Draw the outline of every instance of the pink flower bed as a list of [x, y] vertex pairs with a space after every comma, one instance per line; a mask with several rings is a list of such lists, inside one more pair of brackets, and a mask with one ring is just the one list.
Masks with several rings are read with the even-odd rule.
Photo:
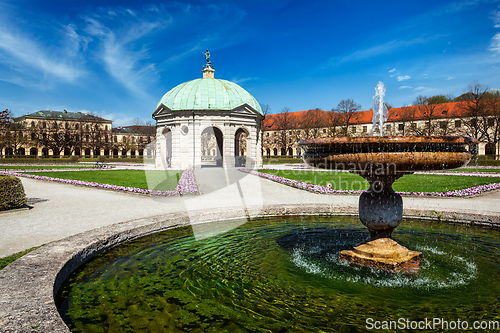
[[160, 191], [130, 187], [120, 186], [93, 182], [89, 182], [77, 180], [72, 180], [50, 177], [20, 173], [11, 171], [0, 171], [0, 173], [6, 174], [19, 177], [25, 177], [34, 179], [52, 181], [76, 185], [85, 186], [115, 190], [141, 194], [146, 194], [158, 196], [169, 196], [189, 194], [198, 194], [198, 188], [195, 181], [193, 170], [188, 169], [183, 172], [177, 185], [174, 191]]

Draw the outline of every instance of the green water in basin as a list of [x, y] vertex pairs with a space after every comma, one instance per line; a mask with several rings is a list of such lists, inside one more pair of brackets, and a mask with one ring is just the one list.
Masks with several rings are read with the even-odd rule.
[[57, 300], [59, 311], [72, 331], [79, 332], [346, 332], [370, 331], [367, 323], [404, 320], [417, 321], [435, 318], [466, 321], [471, 325], [476, 320], [500, 321], [500, 262], [499, 257], [500, 231], [434, 222], [403, 221], [393, 234], [393, 238], [411, 250], [424, 252], [418, 276], [393, 274], [355, 266], [336, 260], [339, 250], [351, 248], [367, 237], [367, 232], [356, 217], [337, 217], [307, 216], [254, 220], [230, 231], [206, 239], [196, 240], [190, 227], [167, 231], [129, 242], [101, 254], [76, 272], [65, 283]]

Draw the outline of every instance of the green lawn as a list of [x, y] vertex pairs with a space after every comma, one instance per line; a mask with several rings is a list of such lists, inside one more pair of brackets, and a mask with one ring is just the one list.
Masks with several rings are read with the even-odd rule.
[[0, 271], [11, 263], [28, 253], [37, 249], [46, 244], [44, 244], [42, 245], [25, 250], [6, 257], [0, 258]]
[[303, 163], [303, 160], [299, 158], [290, 158], [292, 157], [286, 158], [269, 158], [265, 157], [267, 158], [263, 158], [263, 164], [288, 164]]
[[496, 173], [500, 173], [500, 168], [484, 169], [480, 168], [474, 169], [476, 168], [462, 168], [458, 169], [450, 170], [451, 171], [455, 171], [472, 172], [487, 172]]
[[94, 166], [92, 165], [71, 166], [63, 165], [53, 165], [41, 166], [21, 165], [11, 165], [7, 166], [3, 165], [5, 166], [0, 166], [0, 170], [9, 170], [14, 169], [21, 170], [25, 170], [46, 169], [62, 169], [81, 168], [90, 168]]
[[31, 173], [31, 174], [50, 177], [101, 183], [120, 186], [133, 187], [144, 189], [161, 190], [165, 191], [174, 190], [182, 174], [182, 171], [163, 171], [123, 170], [96, 170], [82, 171], [65, 171], [55, 172]]
[[[491, 183], [500, 183], [500, 177], [489, 178], [485, 177], [461, 176], [435, 175], [407, 175], [397, 180], [393, 185], [394, 191], [407, 192], [442, 192], [454, 190], [458, 190]], [[327, 186], [327, 183], [332, 183], [332, 189], [341, 190], [368, 190], [368, 182], [358, 175], [342, 172], [307, 171], [287, 170], [258, 170], [262, 172], [286, 178], [323, 186]]]

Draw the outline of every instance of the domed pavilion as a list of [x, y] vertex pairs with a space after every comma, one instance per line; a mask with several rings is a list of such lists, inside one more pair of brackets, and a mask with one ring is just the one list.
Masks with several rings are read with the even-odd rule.
[[[203, 78], [193, 80], [180, 84], [169, 91], [161, 98], [153, 114], [157, 126], [156, 155], [156, 167], [187, 168], [198, 168], [202, 166], [202, 161], [213, 160], [215, 165], [227, 168], [237, 166], [258, 167], [262, 165], [260, 130], [260, 125], [263, 115], [261, 107], [255, 98], [244, 89], [235, 83], [228, 81], [214, 78], [214, 69], [209, 60], [208, 49], [206, 55], [207, 64], [203, 68]], [[211, 138], [213, 148], [207, 148], [202, 139]]]

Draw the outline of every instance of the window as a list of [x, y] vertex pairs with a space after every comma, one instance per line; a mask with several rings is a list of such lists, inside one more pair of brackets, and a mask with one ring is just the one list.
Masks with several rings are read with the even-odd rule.
[[34, 128], [35, 127], [35, 123], [33, 120], [31, 123], [31, 127]]
[[44, 141], [47, 140], [47, 134], [45, 133], [43, 133], [43, 139]]
[[495, 122], [493, 118], [489, 118], [487, 124], [489, 124], [487, 125], [491, 127], [494, 126], [494, 122]]
[[89, 142], [89, 135], [86, 135], [86, 142]]
[[368, 132], [367, 131], [367, 126], [363, 126], [362, 131], [364, 133]]
[[403, 131], [404, 129], [404, 124], [399, 124], [398, 127], [399, 131]]
[[117, 142], [117, 138], [118, 137], [114, 136], [113, 140], [116, 144]]
[[35, 133], [31, 133], [31, 140], [35, 140], [36, 136]]
[[266, 134], [267, 138], [269, 136], [269, 132], [267, 132]]
[[455, 128], [460, 128], [461, 126], [461, 120], [455, 120]]
[[416, 123], [411, 123], [410, 126], [412, 130], [415, 130], [417, 126], [416, 127]]
[[122, 138], [122, 142], [126, 142], [126, 138], [124, 135]]
[[289, 142], [290, 144], [292, 141], [290, 137]]
[[108, 126], [106, 124], [105, 129], [106, 130], [108, 130]]
[[356, 133], [356, 127], [353, 126], [351, 129], [352, 133]]
[[108, 137], [109, 136], [105, 135], [105, 140], [106, 144], [108, 141]]
[[79, 141], [80, 139], [78, 133], [76, 136], [76, 141]]
[[143, 143], [143, 139], [141, 136], [139, 139], [139, 143]]
[[79, 128], [79, 124], [76, 124], [75, 127], [76, 130], [80, 129]]
[[386, 126], [386, 131], [391, 131], [391, 126], [392, 125], [388, 124]]
[[53, 124], [53, 128], [56, 129], [58, 128], [58, 126], [57, 122], [54, 122]]
[[99, 128], [97, 124], [96, 123], [95, 127], [96, 132]]
[[89, 129], [89, 125], [87, 123], [86, 128], [87, 131]]
[[69, 125], [66, 121], [65, 125], [65, 129], [68, 129], [69, 127]]
[[292, 135], [292, 131], [289, 131], [289, 135]]
[[44, 122], [42, 122], [42, 128], [46, 128], [46, 123]]
[[324, 132], [322, 133], [326, 133], [326, 129], [321, 130]]
[[439, 124], [441, 129], [446, 129], [447, 127], [447, 122], [445, 121], [440, 121], [440, 122]]

